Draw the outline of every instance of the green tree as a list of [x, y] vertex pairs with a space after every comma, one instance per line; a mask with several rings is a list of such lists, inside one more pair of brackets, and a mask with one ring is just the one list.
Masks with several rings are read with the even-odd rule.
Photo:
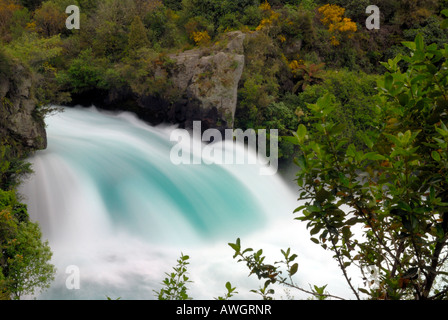
[[306, 115], [310, 113], [306, 103], [315, 104], [318, 98], [330, 93], [332, 97], [335, 108], [331, 116], [331, 121], [345, 123], [344, 136], [358, 147], [364, 146], [360, 134], [377, 125], [380, 109], [377, 103], [377, 80], [379, 76], [367, 74], [363, 72], [354, 72], [341, 69], [343, 70], [326, 70], [322, 84], [309, 86], [302, 92], [298, 96], [299, 111], [304, 114], [301, 118], [303, 122], [308, 122]]
[[80, 55], [72, 61], [67, 71], [60, 74], [58, 76], [59, 81], [73, 93], [80, 93], [96, 89], [104, 89], [108, 87], [108, 83], [106, 80], [107, 68], [108, 64], [105, 58], [97, 58], [93, 55], [92, 50], [89, 48], [80, 53]]
[[128, 44], [128, 50], [130, 51], [140, 49], [140, 48], [148, 46], [150, 44], [148, 38], [145, 27], [139, 16], [136, 16], [131, 24], [130, 29]]
[[62, 52], [62, 42], [60, 36], [56, 35], [49, 38], [41, 38], [35, 33], [25, 33], [23, 36], [13, 41], [5, 47], [6, 53], [15, 58], [18, 58], [20, 62], [30, 67], [35, 71], [38, 71], [45, 63], [49, 64], [53, 58], [59, 56]]
[[47, 37], [54, 36], [62, 32], [65, 28], [66, 15], [64, 11], [60, 10], [57, 4], [52, 1], [45, 1], [40, 8], [37, 9], [34, 13], [33, 20], [36, 25], [37, 31]]
[[[383, 106], [381, 118], [376, 127], [364, 133], [362, 137], [366, 148], [358, 148], [343, 137], [344, 124], [332, 121], [330, 115], [335, 107], [328, 94], [309, 107], [314, 121], [308, 128], [301, 124], [294, 136], [295, 143], [300, 146], [301, 154], [296, 160], [299, 169], [297, 181], [302, 190], [299, 198], [305, 203], [294, 211], [300, 214], [297, 219], [307, 223], [313, 242], [332, 252], [353, 294], [360, 299], [364, 293], [371, 299], [446, 299], [448, 292], [447, 284], [435, 289], [436, 280], [446, 274], [443, 267], [448, 255], [447, 247], [448, 233], [448, 182], [447, 178], [448, 158], [448, 134], [446, 109], [448, 105], [448, 73], [447, 68], [448, 46], [439, 49], [435, 43], [426, 47], [422, 36], [417, 36], [414, 42], [403, 43], [412, 51], [410, 55], [396, 57], [383, 64], [388, 70], [378, 83], [378, 104]], [[360, 288], [354, 285], [349, 271], [354, 268], [368, 279], [368, 272], [373, 266], [378, 270], [377, 286]], [[404, 71], [398, 66], [402, 59], [408, 66]]]
[[48, 242], [42, 240], [42, 235], [38, 225], [30, 221], [25, 205], [18, 202], [14, 191], [4, 191], [0, 190], [0, 296], [5, 299], [19, 299], [25, 295], [30, 295], [36, 293], [49, 287], [54, 278], [55, 272], [54, 266], [50, 263], [52, 255]]

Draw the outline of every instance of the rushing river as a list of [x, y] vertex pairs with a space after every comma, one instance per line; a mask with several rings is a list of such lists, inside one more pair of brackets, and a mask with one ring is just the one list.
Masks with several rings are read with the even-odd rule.
[[[248, 268], [232, 259], [233, 251], [227, 244], [240, 236], [243, 247], [263, 248], [270, 262], [281, 260], [280, 248], [289, 248], [298, 255], [299, 269], [296, 282], [308, 290], [308, 284], [323, 285], [329, 283], [328, 289], [331, 293], [344, 295], [345, 291], [340, 282], [340, 274], [334, 261], [316, 245], [309, 241], [309, 234], [301, 223], [294, 220], [293, 210], [297, 205], [297, 190], [292, 189], [278, 176], [264, 176], [259, 174], [259, 166], [251, 164], [237, 165], [174, 165], [170, 159], [170, 152], [174, 143], [170, 141], [171, 127], [151, 127], [128, 113], [112, 114], [101, 113], [94, 108], [65, 108], [63, 112], [47, 117], [48, 149], [38, 152], [31, 160], [35, 172], [21, 189], [32, 219], [38, 221], [54, 253], [53, 262], [57, 269], [57, 276], [51, 288], [35, 298], [42, 299], [107, 299], [105, 297], [127, 299], [155, 299], [154, 290], [158, 290], [166, 272], [170, 272], [181, 252], [190, 256], [190, 295], [197, 299], [211, 299], [224, 294], [226, 281], [237, 287], [239, 299], [258, 298], [248, 290], [257, 288], [262, 284], [253, 276], [248, 278]], [[74, 274], [79, 275], [79, 288], [68, 282]], [[290, 292], [294, 298], [307, 298], [299, 292]], [[287, 293], [279, 289], [279, 298], [287, 298]], [[235, 152], [247, 152], [239, 145]]]

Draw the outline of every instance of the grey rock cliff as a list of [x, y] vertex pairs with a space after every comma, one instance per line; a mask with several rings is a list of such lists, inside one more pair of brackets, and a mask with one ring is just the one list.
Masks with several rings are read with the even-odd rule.
[[168, 86], [155, 94], [142, 94], [134, 92], [128, 87], [121, 87], [101, 93], [96, 90], [81, 96], [72, 97], [74, 105], [89, 105], [94, 104], [101, 108], [109, 110], [124, 110], [133, 112], [142, 119], [153, 125], [164, 123], [176, 124], [180, 127], [191, 128], [194, 121], [201, 121], [203, 130], [210, 128], [216, 128], [222, 130], [233, 127], [237, 103], [238, 88], [245, 65], [244, 44], [246, 35], [240, 31], [225, 33], [214, 43], [210, 45], [168, 55], [170, 62], [166, 65], [159, 65], [155, 73], [155, 78], [163, 78]]
[[180, 53], [170, 55], [169, 58], [175, 61], [175, 66], [171, 80], [178, 91], [182, 93], [185, 100], [185, 108], [191, 119], [186, 119], [187, 122], [197, 120], [209, 120], [211, 127], [231, 128], [233, 125], [237, 102], [237, 94], [239, 82], [243, 72], [245, 62], [243, 42], [244, 44], [245, 35], [241, 31], [226, 33], [216, 44], [211, 47], [203, 48], [198, 48]]
[[12, 65], [12, 77], [0, 77], [0, 135], [2, 142], [12, 144], [23, 151], [27, 151], [46, 148], [47, 144], [45, 125], [44, 121], [39, 116], [36, 111], [36, 102], [33, 96], [32, 89], [32, 79], [30, 74], [22, 65]]

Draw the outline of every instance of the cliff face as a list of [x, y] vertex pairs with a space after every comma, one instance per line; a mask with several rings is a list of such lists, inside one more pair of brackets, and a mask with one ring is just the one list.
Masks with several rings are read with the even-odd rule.
[[123, 110], [133, 112], [140, 118], [154, 125], [162, 123], [170, 123], [177, 124], [182, 128], [192, 128], [193, 121], [202, 120], [202, 129], [215, 128], [222, 130], [233, 127], [237, 101], [238, 86], [245, 66], [244, 46], [245, 34], [240, 31], [226, 33], [212, 46], [202, 47], [169, 55], [168, 57], [171, 62], [168, 67], [160, 66], [156, 73], [163, 75], [174, 94], [166, 98], [163, 91], [160, 95], [140, 95], [133, 92], [128, 87], [118, 88], [103, 92], [96, 90], [73, 96], [72, 104], [89, 105], [93, 104], [103, 109], [112, 110]]
[[36, 102], [33, 96], [32, 89], [32, 76], [23, 66], [11, 63], [9, 67], [9, 76], [2, 74], [0, 77], [0, 143], [11, 145], [18, 154], [38, 149], [44, 149], [47, 145], [47, 141], [44, 121], [38, 114], [36, 107]]
[[211, 47], [197, 48], [179, 53], [169, 55], [169, 59], [173, 62], [169, 70], [159, 70], [169, 74], [168, 80], [172, 85], [174, 90], [178, 93], [175, 101], [168, 101], [151, 96], [143, 96], [138, 98], [138, 104], [141, 112], [137, 112], [142, 118], [154, 124], [165, 122], [178, 124], [180, 127], [191, 128], [194, 121], [202, 120], [202, 129], [215, 128], [222, 130], [233, 127], [234, 119], [237, 103], [238, 86], [243, 72], [245, 62], [244, 51], [244, 42], [245, 36], [241, 31], [227, 33]]
[[238, 31], [229, 33], [211, 48], [203, 49], [195, 49], [172, 55], [169, 57], [177, 63], [171, 79], [176, 88], [183, 93], [186, 103], [184, 107], [184, 114], [190, 115], [190, 119], [186, 119], [186, 127], [194, 120], [202, 120], [208, 123], [210, 127], [221, 128], [232, 128], [236, 109], [238, 85], [242, 75], [245, 61], [243, 45], [245, 37], [243, 33]]

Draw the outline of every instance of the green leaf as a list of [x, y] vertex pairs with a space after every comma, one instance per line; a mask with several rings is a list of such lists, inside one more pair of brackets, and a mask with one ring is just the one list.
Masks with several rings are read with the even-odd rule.
[[362, 134], [361, 137], [363, 141], [369, 149], [372, 149], [374, 145], [374, 144], [370, 138], [369, 138], [367, 134]]
[[290, 272], [290, 276], [293, 276], [296, 272], [297, 274], [298, 267], [298, 263], [296, 263], [291, 267]]
[[385, 80], [384, 84], [385, 88], [387, 91], [391, 91], [393, 82], [393, 78], [391, 74], [387, 74], [385, 77], [384, 82]]
[[425, 46], [424, 44], [424, 40], [422, 34], [418, 34], [415, 39], [416, 49], [416, 50], [423, 51]]
[[363, 288], [358, 288], [359, 291], [363, 293], [371, 295], [369, 294], [371, 293], [367, 290]]
[[237, 243], [228, 243], [228, 244], [231, 248], [235, 250], [235, 252], [234, 259], [237, 256], [241, 249], [240, 241], [239, 237], [236, 242]]
[[321, 231], [321, 227], [319, 226], [314, 227], [310, 232], [310, 235], [314, 235], [320, 232]]
[[308, 166], [307, 161], [304, 155], [300, 155], [295, 159], [294, 160], [295, 164], [299, 166], [301, 169], [306, 170]]
[[297, 132], [297, 137], [300, 143], [304, 143], [303, 142], [305, 139], [307, 132], [307, 130], [305, 126], [306, 125], [300, 124], [298, 128], [296, 134]]
[[399, 138], [393, 135], [385, 133], [383, 133], [385, 137], [389, 139], [390, 141], [396, 145], [401, 145], [401, 142]]
[[402, 44], [408, 48], [412, 50], [416, 50], [416, 46], [415, 42], [407, 41], [403, 41]]
[[246, 249], [242, 252], [243, 254], [248, 252], [252, 252], [254, 250], [252, 248], [248, 248]]
[[313, 205], [309, 206], [308, 207], [307, 205], [306, 210], [311, 213], [314, 212], [320, 212], [321, 210], [321, 208], [317, 206]]
[[287, 141], [285, 142], [291, 143], [295, 145], [299, 145], [299, 142], [296, 136], [295, 135], [293, 136], [282, 136], [282, 141]]
[[341, 123], [337, 125], [336, 125], [333, 127], [331, 129], [329, 133], [332, 135], [336, 135], [339, 134], [345, 130], [346, 126], [346, 124], [345, 123]]
[[364, 155], [365, 159], [371, 160], [374, 161], [380, 160], [383, 161], [387, 158], [375, 152], [369, 152]]
[[445, 19], [445, 20], [441, 22], [440, 27], [442, 29], [448, 29], [448, 19]]
[[439, 152], [435, 151], [432, 151], [431, 155], [434, 160], [438, 162], [442, 159], [441, 158]]
[[307, 207], [307, 205], [303, 205], [303, 206], [298, 207], [292, 212], [295, 213], [296, 213], [302, 210]]
[[323, 97], [319, 98], [316, 104], [323, 110], [325, 110], [329, 108], [331, 104], [331, 95], [327, 93]]
[[432, 73], [430, 74], [434, 75], [438, 72], [438, 68], [435, 65], [431, 64], [427, 64], [426, 66], [429, 73]]

